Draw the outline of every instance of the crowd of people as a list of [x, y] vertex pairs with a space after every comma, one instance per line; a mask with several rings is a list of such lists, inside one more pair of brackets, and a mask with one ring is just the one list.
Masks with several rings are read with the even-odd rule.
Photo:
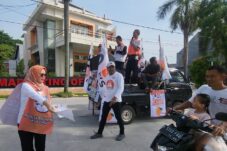
[[[121, 36], [116, 36], [116, 41], [117, 45], [114, 50], [111, 46], [109, 46], [108, 53], [109, 61], [111, 61], [115, 62], [116, 68], [116, 70], [122, 74], [124, 78], [125, 84], [136, 83], [143, 83], [143, 84], [146, 88], [151, 87], [153, 87], [160, 77], [161, 69], [160, 65], [155, 57], [150, 58], [150, 62], [148, 64], [143, 55], [143, 54], [141, 46], [141, 41], [139, 38], [140, 32], [137, 28], [133, 33], [129, 46], [127, 47], [124, 43]], [[94, 49], [94, 54], [92, 58], [88, 61], [90, 61], [90, 70], [94, 73], [96, 74], [98, 69], [100, 53], [101, 53], [101, 43], [95, 51]], [[151, 85], [147, 85], [148, 82]]]

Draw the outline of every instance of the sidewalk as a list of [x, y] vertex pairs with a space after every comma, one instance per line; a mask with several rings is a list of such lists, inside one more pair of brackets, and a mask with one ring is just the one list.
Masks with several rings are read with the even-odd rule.
[[[83, 87], [69, 87], [69, 91], [71, 91], [71, 92], [80, 94], [80, 93], [82, 94], [86, 92], [83, 90]], [[51, 94], [55, 94], [59, 92], [63, 92], [64, 90], [64, 88], [62, 87], [52, 87], [49, 89]], [[0, 87], [0, 96], [5, 96], [10, 94], [13, 90], [13, 88], [7, 89], [1, 89]]]

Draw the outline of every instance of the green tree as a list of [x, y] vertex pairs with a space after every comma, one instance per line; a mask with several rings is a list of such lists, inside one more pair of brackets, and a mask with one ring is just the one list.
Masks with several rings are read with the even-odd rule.
[[173, 8], [176, 7], [175, 10], [174, 10], [170, 20], [170, 26], [172, 29], [173, 30], [177, 30], [175, 29], [180, 28], [183, 33], [184, 39], [184, 51], [183, 55], [184, 59], [184, 71], [186, 76], [188, 76], [188, 39], [191, 34], [198, 28], [198, 14], [200, 3], [200, 1], [198, 0], [169, 0], [169, 1], [163, 4], [159, 9], [157, 13], [158, 14], [158, 18], [161, 19], [165, 18], [167, 15], [167, 13], [170, 13]]
[[18, 39], [14, 39], [10, 37], [7, 33], [5, 33], [2, 31], [0, 31], [0, 63], [1, 63], [11, 58], [14, 53], [15, 53], [16, 43], [22, 43], [22, 41]]
[[9, 36], [8, 34], [3, 31], [0, 31], [0, 76], [8, 76], [8, 72], [5, 66], [4, 65], [4, 61], [9, 60], [15, 53], [16, 47], [16, 43], [23, 43], [22, 41], [18, 39], [14, 39]]
[[0, 30], [0, 44], [6, 44], [12, 46], [16, 46], [16, 43], [18, 43], [22, 44], [23, 42], [22, 41], [18, 39], [14, 39], [8, 35], [8, 34], [3, 31]]
[[200, 39], [203, 43], [202, 51], [207, 50], [207, 47], [211, 44], [216, 54], [218, 54], [225, 57], [225, 65], [227, 65], [227, 4], [226, 0], [202, 0], [200, 7], [199, 20], [199, 26], [201, 29], [201, 33]]
[[205, 77], [206, 70], [211, 66], [214, 65], [221, 65], [221, 63], [217, 57], [215, 57], [211, 54], [208, 55], [204, 56], [203, 56], [199, 58], [198, 58], [195, 60], [193, 62], [189, 67], [191, 78], [191, 80], [195, 83], [196, 87], [200, 87], [202, 85], [206, 82]]
[[14, 52], [14, 48], [10, 45], [4, 44], [0, 44], [0, 62], [1, 64], [6, 60], [10, 58], [11, 58], [11, 57]]
[[20, 61], [17, 65], [16, 69], [16, 73], [17, 77], [24, 77], [24, 71], [25, 67], [24, 64], [24, 60], [23, 59], [21, 60]]

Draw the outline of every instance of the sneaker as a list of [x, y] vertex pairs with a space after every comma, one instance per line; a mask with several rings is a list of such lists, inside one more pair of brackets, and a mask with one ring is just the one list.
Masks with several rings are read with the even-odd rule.
[[89, 138], [91, 139], [95, 139], [102, 138], [104, 136], [101, 134], [96, 133]]
[[125, 138], [125, 134], [121, 134], [117, 135], [115, 140], [118, 141], [120, 141], [124, 139]]

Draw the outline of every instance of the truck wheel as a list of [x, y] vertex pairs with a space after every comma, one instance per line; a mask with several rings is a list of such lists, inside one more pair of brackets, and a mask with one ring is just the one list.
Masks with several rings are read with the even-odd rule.
[[134, 108], [128, 105], [124, 105], [121, 110], [121, 117], [124, 123], [125, 124], [129, 124], [134, 120], [135, 116], [135, 110], [133, 109]]

